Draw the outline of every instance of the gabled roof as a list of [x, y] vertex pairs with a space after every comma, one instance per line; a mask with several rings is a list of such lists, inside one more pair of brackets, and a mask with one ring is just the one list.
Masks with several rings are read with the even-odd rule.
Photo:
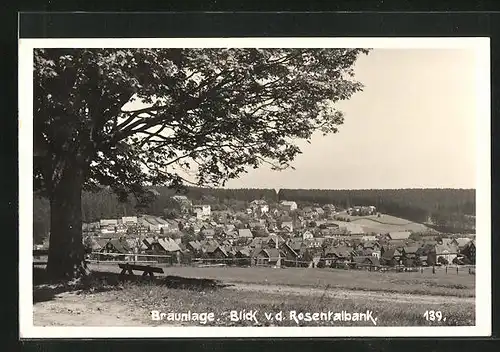
[[407, 247], [403, 247], [403, 249], [404, 253], [409, 254], [416, 254], [420, 247], [418, 246], [405, 246]]
[[303, 241], [302, 238], [292, 238], [288, 243], [289, 247], [295, 251], [299, 250], [301, 249], [303, 245]]
[[385, 250], [381, 257], [387, 260], [388, 260], [392, 259], [395, 256], [401, 256], [402, 254], [400, 250], [396, 248], [387, 248], [389, 249]]
[[251, 253], [250, 249], [248, 247], [245, 247], [241, 248], [237, 250], [236, 249], [236, 254], [238, 254], [238, 253], [245, 257], [250, 257]]
[[407, 240], [411, 234], [409, 231], [400, 231], [398, 232], [391, 232], [388, 234], [391, 240]]
[[330, 247], [325, 250], [325, 255], [334, 255], [338, 257], [342, 257], [345, 258], [350, 256], [352, 252], [352, 248], [344, 246], [340, 246], [342, 247]]
[[455, 240], [459, 248], [460, 246], [460, 248], [464, 247], [469, 244], [470, 241], [471, 243], [471, 239], [467, 238], [456, 238]]
[[380, 263], [378, 258], [373, 256], [357, 256], [353, 257], [353, 262], [358, 263], [368, 263], [375, 266], [380, 266]]
[[112, 239], [108, 242], [108, 244], [110, 243], [118, 252], [123, 253], [130, 253], [131, 251], [131, 250], [128, 244], [125, 240], [116, 239]]
[[[297, 251], [292, 248], [288, 243], [283, 243], [281, 247], [281, 248], [285, 248], [285, 247], [291, 252], [293, 256], [298, 257], [298, 255]], [[300, 251], [300, 248], [297, 250]]]
[[179, 251], [181, 250], [177, 243], [173, 240], [171, 238], [167, 238], [163, 239], [161, 237], [158, 241], [158, 244], [167, 252], [174, 252]]
[[250, 229], [239, 229], [238, 232], [239, 237], [249, 238], [253, 238], [253, 235]]
[[228, 253], [225, 247], [224, 249], [224, 246], [216, 245], [214, 246], [209, 246], [211, 247], [207, 248], [206, 253], [213, 253], [218, 249], [227, 257], [228, 255]]
[[197, 251], [201, 250], [201, 243], [198, 241], [191, 241], [187, 243], [193, 248], [193, 249]]
[[96, 241], [97, 245], [101, 248], [105, 247], [105, 246], [108, 242], [110, 240], [106, 239], [97, 239]]
[[455, 254], [457, 253], [457, 248], [454, 246], [447, 245], [443, 244], [437, 244], [435, 247], [436, 251], [436, 254], [440, 254], [444, 253]]
[[267, 257], [271, 260], [276, 260], [280, 258], [280, 252], [278, 249], [274, 248], [268, 248], [266, 249], [262, 249], [260, 253], [265, 253]]
[[376, 241], [367, 241], [363, 243], [363, 247], [366, 248], [373, 248], [377, 246], [380, 247], [380, 244]]

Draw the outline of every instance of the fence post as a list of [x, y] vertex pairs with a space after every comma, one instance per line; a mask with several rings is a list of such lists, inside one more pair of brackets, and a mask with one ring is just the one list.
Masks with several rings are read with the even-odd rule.
[[448, 270], [447, 266], [446, 265], [445, 270], [446, 275]]
[[435, 274], [435, 266], [433, 265], [432, 269], [432, 273]]
[[459, 269], [458, 265], [456, 266], [457, 276], [459, 273]]

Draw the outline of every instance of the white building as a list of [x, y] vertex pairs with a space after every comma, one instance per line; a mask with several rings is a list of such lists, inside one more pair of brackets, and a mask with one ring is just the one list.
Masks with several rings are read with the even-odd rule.
[[282, 201], [280, 204], [281, 208], [288, 211], [293, 211], [297, 209], [297, 203], [293, 201]]
[[314, 238], [314, 236], [312, 232], [307, 230], [308, 231], [305, 231], [302, 235], [303, 240], [310, 240]]
[[193, 209], [198, 219], [205, 219], [210, 217], [211, 213], [211, 209], [210, 205], [197, 205]]
[[136, 225], [138, 223], [138, 219], [137, 216], [126, 216], [122, 217], [122, 223], [126, 225]]
[[117, 226], [118, 224], [118, 219], [101, 219], [100, 222], [100, 227], [104, 227]]

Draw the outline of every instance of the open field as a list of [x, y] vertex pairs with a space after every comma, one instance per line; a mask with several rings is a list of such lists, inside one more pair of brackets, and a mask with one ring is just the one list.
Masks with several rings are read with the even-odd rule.
[[[87, 294], [63, 293], [52, 300], [36, 303], [34, 307], [34, 325], [39, 326], [172, 326], [195, 325], [218, 326], [403, 326], [454, 326], [475, 325], [474, 303], [464, 299], [460, 301], [452, 300], [448, 301], [422, 302], [418, 300], [397, 301], [389, 298], [385, 302], [366, 295], [362, 300], [357, 296], [351, 297], [348, 292], [343, 296], [332, 297], [324, 292], [316, 294], [292, 293], [287, 291], [254, 289], [236, 288], [221, 288], [213, 290], [188, 290], [168, 288], [151, 283], [127, 283], [112, 291]], [[363, 321], [336, 321], [329, 320], [312, 321], [296, 320], [290, 315], [294, 310], [300, 318], [299, 313], [330, 312], [338, 312], [345, 311], [350, 313], [363, 312], [372, 311], [373, 320]], [[214, 314], [214, 321], [205, 323], [182, 321], [153, 321], [150, 312], [154, 310], [166, 313], [202, 312]], [[230, 321], [230, 310], [257, 310], [256, 320]], [[444, 318], [440, 321], [429, 322], [423, 317], [426, 310], [440, 310]], [[268, 320], [265, 313], [275, 313], [282, 312], [284, 319], [280, 321]]]
[[362, 216], [352, 216], [342, 213], [342, 217], [350, 219], [351, 223], [357, 224], [363, 227], [366, 233], [372, 232], [383, 233], [399, 231], [428, 232], [437, 232], [422, 224], [413, 222], [406, 219], [400, 218], [385, 214], [381, 214], [381, 218], [376, 215]]
[[[323, 289], [327, 286], [332, 289], [341, 289], [427, 295], [441, 295], [461, 297], [475, 297], [475, 276], [468, 274], [467, 270], [460, 270], [458, 275], [450, 269], [447, 274], [443, 268], [436, 269], [436, 274], [432, 274], [429, 267], [424, 273], [416, 272], [405, 272], [401, 273], [389, 272], [372, 272], [361, 270], [355, 270], [304, 268], [284, 268], [278, 269], [267, 267], [251, 267], [247, 268], [233, 267], [201, 267], [178, 266], [173, 267], [164, 267], [165, 275], [172, 275], [193, 278], [206, 278], [219, 280], [225, 283], [240, 283], [307, 287]], [[116, 264], [93, 264], [88, 267], [96, 271], [112, 271], [118, 273], [120, 270]]]
[[[151, 320], [151, 310], [166, 312], [213, 312], [216, 320], [201, 325], [225, 326], [374, 326], [475, 325], [475, 276], [462, 272], [451, 274], [439, 269], [434, 275], [428, 271], [423, 273], [384, 273], [350, 270], [299, 268], [276, 269], [265, 267], [240, 268], [234, 267], [164, 267], [165, 274], [152, 282], [121, 282], [118, 278], [119, 266], [107, 264], [89, 266], [96, 281], [85, 292], [72, 289], [52, 290], [45, 285], [35, 285], [34, 324], [40, 326], [120, 326], [199, 325], [201, 322], [157, 321]], [[267, 320], [264, 312], [281, 312], [290, 318], [290, 311], [304, 312], [340, 312], [344, 310], [351, 313], [371, 311], [376, 321], [297, 321], [289, 319], [278, 322]], [[171, 276], [195, 279], [214, 279], [220, 284], [213, 286], [173, 287], [167, 283]], [[230, 321], [229, 310], [259, 310], [257, 321]], [[423, 315], [426, 310], [440, 310], [445, 320], [431, 322], [426, 320]], [[99, 292], [103, 282], [106, 292]]]

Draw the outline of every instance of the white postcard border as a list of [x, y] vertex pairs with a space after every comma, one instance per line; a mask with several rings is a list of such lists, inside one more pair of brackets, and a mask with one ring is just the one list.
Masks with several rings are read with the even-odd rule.
[[[347, 38], [288, 38], [134, 38], [112, 39], [71, 38], [67, 39], [19, 39], [19, 46], [19, 252], [19, 318], [21, 338], [102, 338], [125, 337], [281, 337], [384, 337], [491, 336], [491, 221], [490, 130], [490, 42], [489, 38]], [[476, 260], [476, 325], [469, 327], [266, 327], [108, 327], [33, 327], [32, 257], [33, 239], [33, 123], [32, 119], [33, 103], [33, 49], [50, 47], [87, 48], [151, 48], [155, 47], [204, 48], [246, 47], [273, 48], [324, 48], [328, 47], [418, 49], [471, 49], [477, 52], [477, 72], [476, 79], [478, 99], [477, 143], [476, 234], [477, 252], [481, 253]]]

